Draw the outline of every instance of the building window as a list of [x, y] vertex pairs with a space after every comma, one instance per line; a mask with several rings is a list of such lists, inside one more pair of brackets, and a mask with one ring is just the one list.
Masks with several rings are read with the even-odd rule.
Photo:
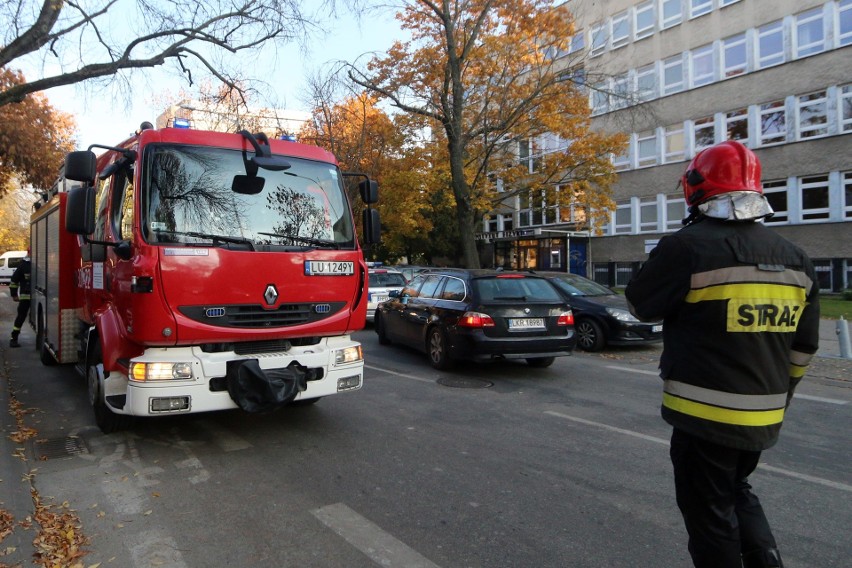
[[840, 90], [839, 117], [840, 117], [839, 132], [848, 132], [852, 131], [852, 85], [845, 85]]
[[631, 213], [631, 206], [629, 202], [625, 203], [626, 204], [617, 205], [614, 215], [614, 221], [613, 232], [616, 234], [627, 234], [632, 232]]
[[823, 8], [822, 7], [802, 13], [795, 16], [794, 35], [795, 39], [794, 48], [795, 57], [799, 58], [818, 53], [824, 51], [826, 46], [825, 37], [823, 12]]
[[739, 141], [748, 146], [748, 109], [744, 108], [726, 113], [725, 124], [726, 122], [726, 139]]
[[666, 214], [665, 227], [667, 231], [672, 231], [680, 229], [682, 226], [682, 221], [687, 215], [687, 210], [685, 200], [683, 197], [666, 197]]
[[843, 215], [845, 219], [852, 219], [852, 172], [847, 172], [843, 174], [844, 194], [844, 198]]
[[694, 141], [693, 148], [695, 152], [707, 147], [712, 146], [715, 142], [715, 123], [713, 117], [707, 117], [694, 121]]
[[629, 12], [625, 11], [612, 17], [612, 33], [611, 31], [612, 40], [611, 47], [614, 49], [626, 45], [630, 39], [630, 21]]
[[637, 69], [636, 74], [636, 97], [638, 102], [644, 102], [655, 98], [657, 94], [657, 88], [656, 69], [653, 64], [648, 66]]
[[607, 42], [607, 26], [605, 22], [604, 24], [599, 24], [591, 27], [590, 36], [591, 45], [590, 54], [593, 56], [601, 54], [605, 50]]
[[760, 145], [768, 145], [782, 143], [786, 141], [786, 117], [785, 102], [781, 100], [760, 105], [759, 115], [760, 123]]
[[777, 181], [771, 181], [763, 182], [763, 190], [766, 198], [775, 214], [764, 222], [767, 224], [786, 224], [788, 221], [788, 205], [787, 180], [779, 180]]
[[591, 88], [591, 105], [593, 114], [607, 113], [609, 104], [609, 98], [608, 87], [604, 84], [600, 84]]
[[713, 7], [713, 3], [712, 0], [689, 0], [690, 18], [695, 18], [708, 13], [712, 11]]
[[741, 0], [720, 0], [720, 7], [724, 7], [740, 1]]
[[630, 168], [630, 146], [631, 145], [627, 144], [623, 152], [617, 155], [613, 155], [612, 160], [613, 165], [616, 171], [624, 171]]
[[642, 39], [648, 37], [654, 33], [655, 23], [655, 17], [654, 2], [650, 0], [639, 4], [635, 7], [634, 16], [634, 36], [636, 40]]
[[657, 165], [656, 139], [656, 131], [650, 131], [638, 134], [637, 143], [637, 166], [641, 167]]
[[722, 67], [723, 73], [725, 78], [736, 76], [747, 72], [747, 60], [746, 37], [744, 33], [722, 40], [722, 49], [723, 63]]
[[628, 75], [624, 74], [613, 78], [612, 91], [612, 97], [611, 108], [614, 110], [624, 108], [628, 106], [629, 102], [630, 93]]
[[852, 44], [852, 0], [840, 0], [838, 7], [838, 24], [837, 29], [838, 47], [840, 47]]
[[646, 198], [640, 199], [639, 206], [639, 232], [653, 232], [658, 230], [657, 219], [658, 221], [658, 215], [657, 202], [656, 198]]
[[674, 57], [664, 60], [663, 65], [663, 95], [666, 95], [679, 92], [684, 89], [684, 68], [682, 56], [679, 55]]
[[665, 29], [678, 24], [682, 21], [682, 4], [681, 0], [662, 0], [661, 5], [661, 29]]
[[784, 44], [783, 21], [779, 21], [768, 24], [759, 28], [757, 36], [757, 46], [758, 56], [757, 67], [761, 69], [784, 63], [785, 59], [784, 52]]
[[574, 53], [582, 50], [585, 46], [585, 38], [584, 31], [580, 30], [572, 36], [570, 44], [568, 53]]
[[666, 127], [665, 132], [664, 155], [664, 163], [668, 163], [682, 161], [685, 157], [685, 134], [682, 124]]
[[827, 259], [814, 259], [813, 263], [820, 291], [832, 291], [832, 282], [833, 278], [832, 261]]
[[498, 220], [496, 217], [492, 219], [486, 218], [484, 222], [484, 232], [494, 232], [498, 231]]
[[826, 135], [828, 131], [827, 99], [825, 90], [807, 95], [799, 96], [797, 100], [798, 120], [798, 139], [806, 139]]
[[715, 75], [714, 71], [713, 44], [694, 49], [690, 52], [691, 74], [691, 85], [693, 88], [705, 85], [713, 82]]
[[829, 218], [830, 209], [828, 175], [816, 176], [804, 177], [799, 179], [799, 188], [801, 200], [802, 216], [802, 221], [817, 220], [824, 220]]

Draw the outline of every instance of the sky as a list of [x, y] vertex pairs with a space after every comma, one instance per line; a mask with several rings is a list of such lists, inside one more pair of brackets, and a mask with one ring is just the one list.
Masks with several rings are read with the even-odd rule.
[[[134, 132], [143, 121], [153, 122], [164, 109], [156, 106], [152, 101], [153, 95], [167, 90], [174, 94], [182, 88], [189, 90], [188, 83], [177, 79], [173, 73], [168, 75], [157, 70], [135, 75], [132, 81], [132, 106], [128, 110], [126, 98], [106, 89], [82, 85], [54, 88], [43, 92], [53, 106], [76, 117], [78, 131], [78, 142], [81, 149], [95, 143], [110, 145], [116, 144]], [[402, 37], [402, 33], [391, 11], [383, 14], [372, 14], [358, 22], [346, 16], [328, 23], [329, 34], [325, 37], [313, 39], [309, 47], [310, 52], [307, 60], [297, 46], [280, 47], [276, 64], [255, 62], [254, 75], [274, 84], [277, 97], [286, 102], [283, 109], [310, 111], [299, 99], [299, 90], [306, 88], [306, 77], [325, 62], [335, 60], [353, 60], [360, 54], [373, 51], [385, 52], [392, 45], [393, 41]]]

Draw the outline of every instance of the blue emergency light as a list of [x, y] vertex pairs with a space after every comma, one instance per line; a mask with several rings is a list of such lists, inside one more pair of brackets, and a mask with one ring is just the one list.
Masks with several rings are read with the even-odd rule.
[[186, 118], [173, 118], [173, 128], [189, 129], [191, 126], [190, 120]]

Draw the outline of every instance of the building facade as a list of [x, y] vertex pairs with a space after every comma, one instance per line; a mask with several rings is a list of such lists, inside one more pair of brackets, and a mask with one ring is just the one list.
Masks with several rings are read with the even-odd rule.
[[687, 212], [678, 180], [693, 156], [702, 149], [725, 140], [739, 140], [755, 151], [762, 163], [764, 190], [776, 214], [765, 223], [804, 249], [814, 260], [823, 290], [836, 292], [852, 286], [852, 0], [569, 0], [577, 25], [572, 49], [583, 49], [593, 128], [628, 133], [630, 141], [624, 154], [611, 157], [620, 177], [612, 190], [616, 205], [607, 224], [592, 235], [578, 233], [572, 211], [547, 211], [547, 204], [516, 203], [485, 220], [480, 237], [484, 260], [508, 267], [571, 270], [611, 286], [624, 286], [662, 235], [678, 230]]

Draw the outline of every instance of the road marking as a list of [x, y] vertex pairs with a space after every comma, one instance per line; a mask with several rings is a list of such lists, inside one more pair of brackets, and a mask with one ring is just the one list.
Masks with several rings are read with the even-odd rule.
[[365, 364], [365, 368], [366, 368], [383, 372], [393, 375], [422, 382], [432, 383], [436, 382], [432, 379], [428, 379], [391, 370], [383, 368]]
[[[543, 413], [580, 423], [639, 438], [649, 441], [665, 445], [669, 445], [671, 441], [664, 439], [651, 436], [637, 432], [616, 427], [605, 424], [584, 419], [553, 411], [546, 411]], [[852, 485], [837, 482], [768, 465], [762, 463], [757, 466], [763, 470], [805, 481], [848, 492], [852, 492]]]
[[363, 517], [342, 503], [338, 503], [310, 511], [317, 519], [375, 562], [381, 566], [392, 567], [419, 568], [439, 568], [437, 564], [432, 562], [367, 519]]
[[659, 371], [649, 371], [627, 367], [618, 366], [610, 365], [606, 365], [605, 368], [616, 370], [629, 372], [633, 373], [644, 374], [659, 377]]
[[830, 404], [845, 405], [849, 402], [845, 400], [836, 399], [814, 396], [795, 393], [794, 396], [795, 399], [800, 399], [813, 401], [822, 402]]
[[[838, 405], [845, 405], [849, 403], [846, 400], [807, 395], [795, 393], [794, 397], [800, 399]], [[621, 371], [650, 375], [659, 377], [659, 372], [653, 371], [649, 371], [638, 369], [620, 366], [607, 365], [605, 368]]]

